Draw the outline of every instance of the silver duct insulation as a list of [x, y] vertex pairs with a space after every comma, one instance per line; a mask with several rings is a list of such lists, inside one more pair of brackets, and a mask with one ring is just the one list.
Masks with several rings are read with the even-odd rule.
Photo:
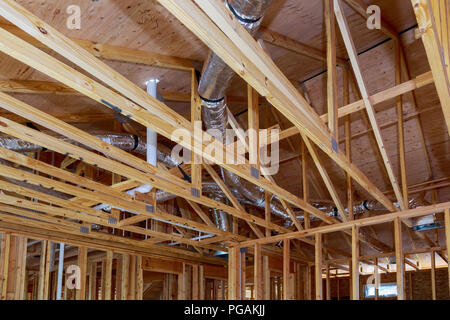
[[[144, 155], [146, 154], [147, 145], [145, 137], [140, 137], [126, 133], [90, 133], [95, 137], [113, 146], [128, 152], [133, 152]], [[0, 137], [0, 147], [22, 153], [35, 152], [42, 152], [44, 149], [40, 146], [14, 137], [2, 134]], [[169, 147], [161, 146], [157, 153], [157, 160], [172, 167], [180, 165], [181, 164], [170, 156], [170, 152]], [[49, 132], [44, 132], [60, 140], [61, 140], [77, 146], [83, 146], [79, 143], [66, 137], [61, 136], [57, 136]]]
[[[231, 81], [235, 75], [234, 71], [224, 62], [214, 52], [210, 51], [202, 72], [198, 90], [203, 102], [204, 107], [202, 113], [206, 127], [210, 134], [221, 140], [225, 145], [226, 141], [226, 128], [228, 121], [225, 93]], [[228, 9], [240, 22], [250, 34], [254, 35], [259, 28], [265, 11], [270, 5], [273, 0], [227, 0], [226, 5]], [[256, 186], [228, 171], [224, 171], [224, 181], [234, 193], [238, 193], [257, 207], [264, 207], [264, 190]], [[290, 218], [281, 211], [276, 212], [283, 214], [288, 219]], [[221, 218], [227, 215], [224, 213], [220, 213]], [[226, 225], [222, 220], [220, 226]]]

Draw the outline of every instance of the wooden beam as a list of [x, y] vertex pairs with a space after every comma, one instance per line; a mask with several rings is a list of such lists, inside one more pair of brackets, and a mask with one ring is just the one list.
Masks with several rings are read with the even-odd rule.
[[397, 288], [398, 300], [405, 300], [404, 293], [404, 260], [402, 240], [402, 224], [399, 218], [395, 218], [394, 221], [395, 248], [396, 258], [396, 270]]
[[316, 292], [315, 294], [316, 300], [323, 300], [323, 296], [322, 263], [322, 249], [323, 251], [322, 242], [322, 234], [316, 234], [315, 237], [315, 284]]
[[[344, 13], [341, 0], [334, 0], [335, 6], [335, 13], [347, 51], [348, 52], [355, 76], [357, 80], [360, 91], [363, 98], [367, 113], [377, 141], [378, 146], [384, 162], [387, 171], [397, 199], [401, 205], [402, 210], [406, 209], [401, 191], [386, 150], [385, 146], [376, 118], [375, 111], [373, 107], [373, 104], [370, 100], [368, 91], [358, 59], [358, 57], [354, 43], [350, 33], [350, 31], [347, 20], [344, 15]], [[395, 211], [396, 209], [390, 210]]]
[[[130, 63], [134, 63], [152, 66], [156, 67], [172, 69], [184, 71], [190, 71], [196, 65], [202, 64], [193, 60], [157, 54], [145, 51], [121, 47], [100, 43], [96, 43], [86, 40], [70, 39], [86, 50], [91, 54], [99, 58], [115, 61]], [[46, 49], [47, 46], [31, 37], [26, 33], [16, 26], [2, 23], [0, 27], [25, 40], [35, 46], [42, 49]]]
[[352, 228], [352, 266], [351, 270], [352, 270], [351, 276], [352, 278], [351, 285], [352, 283], [352, 300], [360, 300], [360, 272], [359, 268], [360, 254], [359, 230], [359, 227], [354, 225]]
[[[346, 155], [349, 161], [352, 162], [351, 129], [351, 116], [347, 115], [345, 118], [344, 130], [345, 134], [345, 149]], [[348, 216], [350, 220], [354, 220], [353, 199], [353, 185], [351, 176], [347, 172], [346, 174], [347, 200]], [[350, 101], [349, 88], [350, 90], [349, 73], [348, 67], [343, 67], [343, 95], [344, 105], [347, 105]]]
[[[124, 89], [128, 95], [143, 105], [147, 110], [157, 114], [157, 117], [149, 112], [137, 112], [135, 107], [131, 107], [132, 102], [63, 64], [33, 47], [0, 29], [0, 33], [8, 34], [12, 39], [1, 44], [20, 42], [20, 47], [27, 47], [26, 52], [17, 48], [6, 51], [13, 55], [18, 54], [18, 59], [43, 71], [51, 74], [57, 79], [111, 108], [117, 110], [114, 105], [122, 106], [121, 112], [131, 117], [146, 126], [169, 138], [173, 138], [172, 133], [184, 127], [193, 137], [193, 129], [191, 123], [157, 100], [153, 98], [105, 65], [99, 68], [100, 61], [93, 59], [86, 61], [86, 57], [90, 58], [89, 53], [80, 56], [78, 51], [83, 49], [77, 47], [75, 51], [73, 47], [64, 45], [60, 48], [61, 42], [53, 43], [57, 47], [68, 54], [93, 73], [103, 78], [106, 69], [114, 74], [115, 80], [108, 83], [115, 87], [120, 83], [124, 84]], [[244, 178], [272, 192], [281, 198], [330, 222], [330, 218], [312, 206], [305, 203], [299, 198], [265, 179], [257, 179], [251, 175], [250, 165], [237, 165], [222, 163], [223, 167]], [[217, 157], [210, 154], [203, 149], [199, 150], [188, 141], [175, 139], [182, 145], [203, 155], [205, 159], [221, 163]], [[192, 195], [188, 189], [182, 197], [198, 201], [197, 197]], [[224, 145], [211, 138], [219, 148], [224, 150], [224, 155], [228, 154]], [[144, 161], [141, 165], [146, 166], [146, 170], [155, 171], [152, 167]], [[46, 25], [55, 35], [64, 38], [57, 31]], [[57, 64], [62, 68], [57, 72], [53, 71]], [[30, 53], [34, 51], [34, 58], [28, 57], [26, 53]], [[84, 86], [79, 83], [90, 83], [89, 87]], [[219, 202], [208, 199], [216, 204], [211, 207], [217, 206]], [[133, 166], [137, 166], [137, 161], [135, 157]], [[176, 182], [172, 178], [167, 181], [171, 183]], [[187, 184], [178, 179], [176, 183]], [[63, 43], [71, 43], [67, 38]], [[74, 81], [79, 77], [85, 80]], [[204, 137], [208, 138], [208, 134], [203, 133]], [[207, 139], [201, 142], [206, 145]], [[159, 171], [162, 176], [167, 174]], [[152, 185], [158, 187], [154, 181]], [[38, 55], [41, 59], [35, 59]], [[233, 215], [229, 211], [223, 210]], [[69, 72], [60, 72], [64, 70]], [[158, 117], [162, 117], [165, 121]]]
[[[436, 5], [432, 6], [431, 0], [411, 0], [418, 24], [419, 30], [427, 55], [435, 81], [436, 88], [438, 93], [448, 130], [450, 131], [450, 72], [447, 66], [450, 62], [443, 60], [449, 58], [444, 49], [443, 44], [448, 43], [449, 31], [445, 27], [450, 19], [444, 9], [442, 17], [438, 13], [441, 8], [439, 6], [445, 4], [439, 1], [433, 2]], [[439, 21], [435, 18], [442, 19], [443, 24]], [[442, 39], [438, 38], [442, 34]]]
[[[317, 49], [304, 44], [297, 41], [293, 39], [268, 29], [262, 26], [259, 31], [264, 41], [270, 43], [271, 45], [285, 49], [316, 60], [326, 62], [327, 60], [327, 54]], [[337, 58], [337, 63], [342, 66], [346, 64], [345, 59]]]
[[349, 229], [353, 226], [365, 227], [394, 221], [397, 218], [405, 220], [430, 214], [438, 213], [450, 208], [450, 202], [442, 203], [419, 208], [400, 211], [392, 213], [354, 220], [331, 225], [321, 226], [312, 229], [293, 232], [274, 236], [262, 239], [258, 239], [240, 242], [240, 247], [254, 246], [255, 243], [265, 244], [274, 243], [288, 239], [298, 239], [312, 236], [318, 233], [330, 233]]
[[335, 25], [334, 4], [333, 0], [324, 0], [324, 12], [326, 33], [327, 45], [327, 89], [328, 121], [328, 125], [335, 144], [339, 141], [338, 103], [337, 73], [336, 64], [336, 30]]
[[[367, 11], [368, 6], [361, 0], [344, 0], [349, 6], [365, 20], [367, 20], [369, 16], [368, 12]], [[381, 23], [381, 30], [379, 30], [394, 40], [398, 40], [398, 34], [393, 27], [389, 25], [386, 21], [382, 20]]]
[[161, 4], [169, 10], [203, 41], [231, 67], [237, 72], [254, 88], [262, 95], [267, 97], [270, 103], [278, 109], [315, 143], [319, 145], [336, 162], [353, 176], [355, 180], [359, 183], [390, 210], [395, 210], [393, 204], [386, 197], [382, 196], [375, 186], [354, 166], [350, 165], [344, 155], [336, 154], [332, 148], [331, 136], [328, 129], [320, 120], [319, 116], [289, 81], [274, 64], [257, 43], [239, 23], [233, 16], [228, 14], [225, 7], [221, 3], [195, 0], [196, 4], [207, 13], [204, 13], [190, 1], [170, 0], [160, 0]]
[[[401, 94], [404, 94], [423, 87], [434, 82], [432, 72], [427, 72], [398, 86], [393, 87], [382, 91], [373, 95], [369, 98], [372, 102], [374, 106], [378, 104], [394, 98]], [[362, 99], [346, 105], [338, 109], [338, 117], [341, 118], [365, 109], [364, 101]], [[300, 133], [295, 126], [294, 126], [279, 132], [279, 141], [283, 140], [298, 134]], [[261, 138], [261, 146], [265, 146], [269, 141], [273, 141], [274, 136], [270, 136]], [[328, 121], [328, 114], [321, 115], [321, 120], [327, 123]]]

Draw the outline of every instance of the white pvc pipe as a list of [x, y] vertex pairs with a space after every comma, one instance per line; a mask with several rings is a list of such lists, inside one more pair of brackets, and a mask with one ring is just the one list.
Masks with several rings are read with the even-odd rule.
[[[155, 166], [157, 165], [157, 133], [149, 128], [147, 128], [147, 162]], [[147, 82], [147, 93], [151, 95], [152, 97], [157, 98], [157, 85], [159, 81], [158, 79], [152, 79]]]
[[57, 300], [61, 300], [62, 294], [63, 271], [64, 265], [64, 251], [65, 245], [64, 243], [60, 243], [59, 258], [58, 270], [57, 289], [57, 294], [56, 298]]

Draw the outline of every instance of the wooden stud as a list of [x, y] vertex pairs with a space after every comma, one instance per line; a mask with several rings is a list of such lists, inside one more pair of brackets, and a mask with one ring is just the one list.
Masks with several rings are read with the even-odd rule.
[[86, 298], [86, 279], [87, 259], [88, 247], [82, 247], [82, 246], [78, 248], [78, 266], [80, 269], [80, 288], [77, 292], [77, 300], [85, 300]]
[[352, 226], [352, 264], [351, 262], [352, 268], [352, 273], [351, 275], [352, 279], [351, 284], [352, 282], [352, 300], [360, 300], [360, 270], [359, 265], [360, 253], [359, 232], [359, 228], [356, 226]]
[[[442, 108], [448, 129], [450, 130], [450, 75], [446, 63], [448, 64], [448, 51], [446, 54], [442, 46], [442, 42], [438, 35], [442, 34], [444, 36], [441, 38], [446, 40], [448, 45], [448, 30], [441, 29], [436, 18], [440, 18], [433, 9], [429, 0], [411, 0], [412, 5], [418, 22], [419, 30], [423, 42], [435, 81], [436, 88], [440, 99]], [[443, 14], [443, 22], [448, 21], [449, 20], [448, 15]], [[439, 7], [435, 6], [435, 7], [438, 11]], [[447, 62], [443, 61], [447, 57]]]
[[283, 243], [283, 299], [286, 300], [291, 300], [292, 298], [290, 294], [290, 290], [291, 292], [289, 277], [290, 279], [290, 240], [284, 240]]
[[396, 261], [396, 267], [397, 273], [396, 271], [397, 286], [398, 300], [404, 300], [404, 260], [402, 240], [402, 224], [399, 218], [395, 218], [394, 223], [395, 247]]
[[431, 261], [431, 286], [432, 296], [432, 300], [436, 300], [437, 299], [436, 292], [436, 255], [435, 251], [433, 251], [430, 253]]
[[11, 242], [11, 235], [8, 233], [6, 233], [2, 235], [1, 243], [0, 272], [1, 270], [0, 279], [0, 285], [1, 283], [0, 290], [0, 300], [6, 300], [7, 291], [8, 275], [9, 262], [10, 258]]
[[316, 295], [315, 293], [316, 300], [323, 300], [323, 292], [322, 271], [322, 249], [323, 251], [322, 242], [322, 234], [316, 234], [315, 237], [315, 283]]
[[256, 244], [254, 250], [254, 284], [255, 292], [254, 296], [256, 300], [262, 300], [263, 298], [263, 289], [264, 285], [263, 270], [263, 258], [260, 244]]
[[128, 254], [123, 254], [122, 257], [121, 268], [120, 272], [121, 282], [121, 291], [120, 289], [121, 296], [121, 300], [127, 300], [128, 296], [129, 284], [129, 273], [130, 259], [130, 255]]
[[[446, 209], [444, 214], [445, 224], [445, 232], [447, 251], [447, 255], [449, 255], [450, 249], [450, 209]], [[449, 282], [449, 293], [450, 291], [450, 264], [448, 264]]]
[[143, 300], [144, 287], [143, 268], [143, 259], [141, 255], [137, 256], [137, 276], [136, 295], [136, 300]]
[[106, 262], [105, 277], [104, 288], [102, 288], [102, 291], [104, 291], [104, 300], [111, 300], [112, 296], [112, 271], [113, 257], [113, 253], [111, 250], [107, 250], [109, 251], [106, 251], [106, 260], [103, 262]]

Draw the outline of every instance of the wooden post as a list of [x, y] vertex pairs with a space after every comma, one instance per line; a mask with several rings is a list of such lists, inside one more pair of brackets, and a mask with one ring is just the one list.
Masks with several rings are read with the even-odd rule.
[[326, 300], [331, 300], [331, 287], [330, 270], [330, 265], [328, 262], [326, 265]]
[[359, 233], [359, 228], [355, 226], [352, 226], [352, 269], [351, 267], [352, 272], [351, 276], [352, 278], [352, 300], [360, 300], [360, 281], [359, 276], [360, 278], [359, 261], [360, 252]]
[[88, 251], [87, 247], [80, 246], [78, 249], [78, 266], [80, 269], [80, 288], [77, 292], [77, 300], [85, 300], [86, 298], [86, 283], [87, 255]]
[[289, 281], [290, 275], [290, 240], [286, 238], [283, 242], [283, 299], [286, 300], [291, 300], [292, 298], [289, 293], [290, 293], [290, 285]]
[[122, 272], [123, 258], [121, 255], [116, 261], [116, 285], [115, 300], [121, 300], [122, 296], [121, 289], [122, 291]]
[[[447, 247], [447, 256], [450, 256], [450, 209], [446, 209], [444, 214], [445, 224], [446, 245]], [[450, 263], [448, 264], [449, 282], [449, 292], [450, 290]]]
[[122, 255], [121, 274], [121, 291], [120, 289], [121, 295], [121, 300], [127, 300], [129, 287], [129, 277], [128, 277], [130, 262], [130, 255], [128, 254], [124, 254]]
[[106, 253], [106, 262], [105, 279], [105, 283], [104, 288], [101, 289], [104, 290], [104, 299], [107, 300], [111, 300], [112, 288], [112, 272], [113, 256], [113, 252], [109, 249]]
[[11, 235], [8, 233], [6, 233], [2, 235], [1, 244], [1, 250], [0, 269], [1, 273], [0, 274], [0, 300], [6, 300], [7, 289], [8, 275], [9, 261], [10, 255]]
[[316, 300], [323, 300], [323, 292], [322, 271], [322, 234], [319, 233], [315, 235], [315, 278], [316, 296]]
[[431, 251], [430, 255], [431, 257], [431, 282], [432, 296], [432, 300], [436, 300], [437, 299], [436, 294], [436, 263], [435, 258], [436, 254], [435, 251]]
[[186, 279], [185, 275], [186, 271], [186, 266], [184, 262], [182, 264], [182, 271], [179, 275], [178, 273], [178, 300], [186, 300]]
[[197, 265], [193, 265], [192, 270], [192, 275], [193, 273], [192, 280], [192, 300], [199, 300], [199, 271], [198, 273], [199, 266]]
[[255, 244], [254, 253], [254, 286], [255, 292], [254, 296], [256, 300], [262, 300], [263, 298], [263, 265], [262, 267], [263, 262], [262, 253], [260, 244]]
[[241, 250], [240, 255], [239, 265], [240, 271], [240, 300], [245, 300], [246, 298], [246, 265], [245, 263], [246, 259], [246, 255], [245, 251]]
[[312, 278], [311, 280], [312, 275], [311, 270], [311, 266], [308, 264], [306, 268], [306, 275], [305, 273], [306, 279], [306, 300], [312, 300]]
[[199, 299], [201, 300], [205, 300], [205, 285], [204, 272], [204, 268], [201, 264], [199, 267]]
[[16, 238], [16, 243], [17, 257], [16, 266], [17, 272], [16, 270], [15, 297], [16, 300], [25, 300], [26, 296], [25, 294], [27, 289], [25, 285], [26, 283], [26, 268], [27, 246], [27, 238], [22, 236]]
[[378, 300], [379, 296], [379, 286], [380, 284], [378, 280], [379, 278], [378, 257], [377, 259], [376, 257], [375, 261], [375, 265], [374, 269], [375, 275], [375, 300]]
[[241, 261], [240, 247], [230, 247], [229, 250], [228, 273], [229, 271], [228, 280], [228, 300], [239, 300], [241, 291], [241, 265], [240, 267]]
[[263, 294], [264, 300], [270, 300], [271, 296], [270, 274], [269, 261], [269, 257], [267, 256], [263, 256], [263, 262], [264, 290], [264, 296]]
[[97, 293], [98, 295], [97, 288], [97, 264], [94, 260], [94, 262], [92, 262], [90, 266], [89, 285], [89, 294], [88, 299], [91, 300], [97, 300]]
[[143, 261], [142, 256], [137, 256], [137, 277], [136, 296], [136, 300], [143, 300], [144, 281], [143, 276]]
[[136, 257], [135, 255], [131, 255], [130, 257], [129, 274], [129, 285], [128, 296], [128, 300], [135, 300], [136, 288]]
[[398, 300], [404, 300], [404, 262], [402, 242], [402, 223], [398, 217], [394, 221], [395, 246], [396, 260], [396, 266], [397, 270], [396, 274], [397, 284], [398, 296]]

